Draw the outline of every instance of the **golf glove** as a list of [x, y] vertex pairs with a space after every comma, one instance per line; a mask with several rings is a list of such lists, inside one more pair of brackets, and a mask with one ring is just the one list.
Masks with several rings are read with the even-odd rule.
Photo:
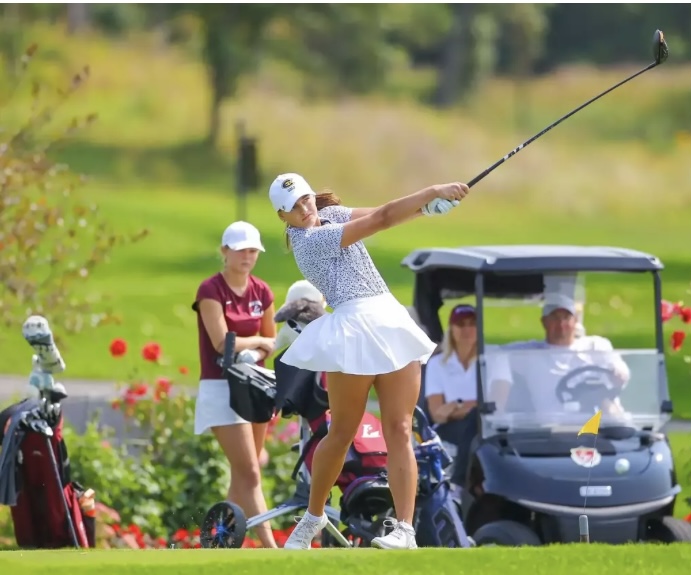
[[426, 216], [437, 216], [446, 214], [461, 202], [457, 200], [449, 200], [441, 198], [435, 198], [422, 207], [421, 212]]

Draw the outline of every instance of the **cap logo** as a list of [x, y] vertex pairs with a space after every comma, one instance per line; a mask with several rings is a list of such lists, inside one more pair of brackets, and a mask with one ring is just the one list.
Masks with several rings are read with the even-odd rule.
[[287, 189], [294, 185], [293, 180], [291, 179], [287, 179], [283, 182], [282, 187], [283, 189]]

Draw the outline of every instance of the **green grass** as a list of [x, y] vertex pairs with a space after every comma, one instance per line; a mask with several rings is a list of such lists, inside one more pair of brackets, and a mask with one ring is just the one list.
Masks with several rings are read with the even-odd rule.
[[[67, 38], [51, 27], [39, 27], [25, 32], [27, 40], [37, 37], [42, 40], [35, 71], [54, 84], [66, 71], [90, 64], [91, 80], [58, 115], [64, 119], [75, 113], [99, 112], [99, 121], [79, 140], [74, 140], [59, 152], [59, 157], [94, 178], [83, 193], [98, 203], [118, 232], [148, 228], [152, 233], [144, 242], [120, 250], [79, 289], [84, 294], [103, 294], [122, 317], [123, 324], [88, 330], [66, 340], [65, 354], [69, 376], [110, 380], [124, 376], [131, 363], [111, 361], [106, 348], [113, 337], [125, 337], [135, 349], [148, 340], [159, 340], [172, 367], [187, 365], [192, 371], [183, 383], [194, 384], [197, 370], [195, 317], [189, 306], [201, 279], [219, 270], [218, 245], [221, 231], [239, 215], [232, 191], [235, 120], [245, 119], [249, 131], [259, 139], [264, 190], [275, 173], [288, 170], [304, 172], [315, 188], [334, 187], [350, 205], [373, 205], [433, 182], [470, 178], [542, 126], [611, 83], [623, 70], [564, 69], [527, 86], [529, 121], [520, 134], [515, 127], [515, 105], [504, 97], [512, 87], [502, 80], [492, 81], [468, 106], [443, 113], [425, 109], [404, 99], [392, 103], [375, 98], [308, 105], [297, 100], [270, 64], [242, 86], [239, 96], [224, 107], [220, 148], [213, 153], [198, 143], [206, 132], [207, 92], [203, 66], [182, 51], [156, 48], [150, 36], [133, 37], [126, 43], [88, 36]], [[635, 88], [621, 88], [514, 157], [479, 185], [462, 207], [448, 217], [422, 220], [383, 233], [367, 242], [375, 261], [395, 295], [405, 304], [411, 303], [413, 277], [399, 263], [410, 250], [418, 247], [513, 243], [562, 243], [619, 245], [653, 252], [665, 262], [664, 296], [672, 300], [688, 299], [691, 271], [688, 248], [691, 168], [688, 132], [669, 133], [669, 117], [650, 112], [661, 104], [660, 92], [691, 90], [690, 74], [670, 64], [638, 80]], [[651, 282], [635, 278], [600, 277], [588, 281], [587, 331], [609, 336], [618, 347], [651, 345]], [[250, 197], [246, 218], [260, 228], [267, 248], [255, 272], [270, 283], [280, 306], [288, 286], [300, 276], [291, 256], [283, 251], [282, 230], [263, 193]], [[541, 336], [537, 310], [493, 310], [489, 316], [489, 338], [498, 341]], [[0, 334], [0, 373], [26, 373], [30, 356], [17, 328]], [[669, 369], [677, 416], [691, 417], [691, 394], [686, 393], [691, 370], [680, 354], [669, 354]], [[663, 145], [644, 129], [664, 131]], [[615, 126], [630, 126], [630, 131], [616, 132]]]
[[215, 574], [224, 569], [238, 575], [250, 575], [274, 572], [295, 572], [301, 569], [317, 575], [337, 572], [350, 574], [381, 573], [387, 575], [419, 574], [452, 575], [471, 573], [496, 574], [530, 572], [536, 575], [589, 575], [608, 572], [623, 575], [687, 573], [691, 555], [691, 546], [684, 544], [665, 546], [642, 545], [612, 546], [591, 544], [586, 548], [582, 545], [519, 549], [481, 548], [469, 550], [429, 549], [406, 552], [394, 551], [384, 552], [373, 549], [351, 550], [314, 550], [308, 553], [278, 550], [166, 551], [97, 551], [82, 553], [73, 551], [24, 553], [18, 552], [0, 552], [0, 567], [4, 572], [30, 575], [50, 570], [57, 575], [65, 574], [76, 575], [100, 572], [155, 575], [174, 575], [192, 573], [196, 575]]
[[687, 433], [669, 433], [669, 439], [676, 467], [678, 481], [682, 488], [681, 493], [676, 502], [674, 515], [675, 517], [684, 518], [691, 514], [691, 506], [686, 500], [691, 498], [691, 434]]

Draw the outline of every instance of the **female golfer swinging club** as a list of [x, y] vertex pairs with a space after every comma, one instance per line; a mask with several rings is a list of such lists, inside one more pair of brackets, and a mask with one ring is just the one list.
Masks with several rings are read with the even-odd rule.
[[373, 384], [378, 396], [388, 456], [389, 479], [397, 520], [392, 520], [393, 530], [388, 535], [373, 539], [372, 546], [383, 549], [417, 549], [412, 523], [417, 486], [417, 467], [411, 443], [412, 416], [420, 391], [420, 363], [426, 361], [436, 346], [415, 323], [405, 308], [393, 296], [374, 265], [362, 240], [420, 215], [440, 215], [446, 213], [470, 191], [465, 184], [453, 183], [432, 186], [374, 208], [345, 208], [332, 192], [316, 194], [304, 178], [294, 173], [279, 175], [270, 186], [269, 196], [274, 209], [287, 225], [287, 239], [302, 275], [323, 294], [333, 311], [308, 324], [280, 360], [286, 364], [313, 371], [327, 373], [331, 421], [327, 436], [319, 443], [314, 456], [308, 509], [284, 545], [285, 549], [310, 549], [312, 540], [326, 525], [328, 520], [324, 511], [327, 498], [343, 466], [347, 451], [356, 434], [365, 411], [370, 389]]

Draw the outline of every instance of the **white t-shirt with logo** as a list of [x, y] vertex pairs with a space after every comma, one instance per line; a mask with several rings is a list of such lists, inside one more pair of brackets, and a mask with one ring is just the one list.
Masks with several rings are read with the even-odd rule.
[[[514, 374], [520, 374], [528, 389], [535, 411], [543, 413], [562, 413], [565, 409], [556, 394], [557, 383], [569, 372], [586, 365], [600, 365], [604, 359], [602, 354], [589, 355], [587, 351], [604, 352], [612, 351], [612, 355], [606, 354], [606, 364], [601, 367], [616, 367], [624, 373], [628, 373], [628, 366], [614, 350], [610, 341], [606, 338], [598, 336], [584, 336], [574, 340], [570, 346], [552, 345], [543, 340], [536, 340], [512, 343], [501, 346], [501, 349], [509, 352], [511, 367]], [[518, 354], [511, 354], [510, 352], [519, 350], [545, 350], [546, 354], [531, 354], [523, 358]], [[564, 354], [558, 354], [561, 349]]]
[[[433, 356], [428, 360], [425, 370], [425, 397], [442, 393], [445, 403], [456, 401], [475, 401], [477, 397], [477, 373], [476, 360], [472, 360], [469, 364], [468, 369], [464, 368], [456, 353], [452, 353], [445, 362], [441, 353]], [[511, 382], [511, 371], [503, 353], [488, 359], [487, 364], [488, 383], [501, 380]], [[498, 346], [491, 346], [489, 350], [497, 350]], [[485, 383], [485, 390], [489, 389]]]

